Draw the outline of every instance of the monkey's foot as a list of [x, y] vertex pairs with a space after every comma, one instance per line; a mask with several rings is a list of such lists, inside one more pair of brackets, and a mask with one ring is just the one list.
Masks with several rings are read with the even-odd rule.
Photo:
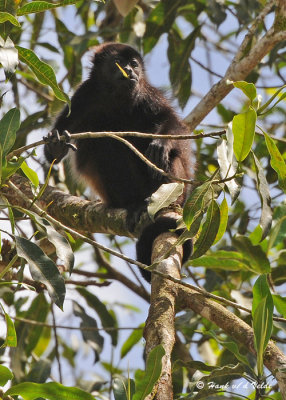
[[51, 130], [53, 131], [48, 132], [47, 136], [43, 136], [43, 139], [44, 141], [47, 145], [52, 144], [56, 144], [61, 143], [65, 146], [72, 149], [74, 151], [78, 150], [77, 149], [77, 148], [74, 144], [70, 143], [71, 139], [71, 134], [66, 130], [63, 131], [62, 134], [65, 138], [62, 142], [60, 139], [60, 135], [58, 130], [56, 129]]
[[70, 147], [73, 151], [77, 150], [76, 146], [70, 142], [71, 138], [71, 134], [67, 131], [62, 132], [66, 140], [60, 140], [60, 135], [57, 129], [54, 129], [47, 134], [47, 136], [44, 136], [43, 139], [45, 143], [44, 152], [48, 162], [52, 163], [54, 161], [57, 163], [66, 156]]

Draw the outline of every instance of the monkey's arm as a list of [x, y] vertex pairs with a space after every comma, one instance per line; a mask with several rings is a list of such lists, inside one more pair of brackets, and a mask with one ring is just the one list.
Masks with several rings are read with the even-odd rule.
[[[173, 161], [176, 157], [180, 156], [180, 144], [177, 140], [163, 139], [158, 138], [151, 141], [147, 149], [145, 154], [148, 159], [154, 164], [168, 173], [171, 169], [171, 165]], [[169, 118], [160, 125], [158, 131], [155, 133], [162, 135], [162, 136], [170, 134], [174, 135], [179, 134], [185, 134], [187, 133], [184, 126], [175, 118]], [[162, 178], [161, 174], [157, 172], [154, 169], [150, 170], [152, 177], [157, 179]]]

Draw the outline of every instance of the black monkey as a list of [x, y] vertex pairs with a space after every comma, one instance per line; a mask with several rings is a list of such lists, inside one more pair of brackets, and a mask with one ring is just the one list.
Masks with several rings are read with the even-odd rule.
[[[55, 122], [54, 129], [61, 134], [66, 130], [72, 134], [89, 131], [134, 131], [161, 134], [188, 134], [188, 129], [178, 117], [159, 90], [150, 85], [145, 76], [143, 60], [138, 52], [128, 45], [113, 43], [105, 43], [95, 48], [92, 68], [88, 79], [79, 86], [71, 100], [71, 113], [66, 106]], [[78, 149], [75, 155], [75, 168], [98, 194], [104, 203], [111, 207], [128, 209], [130, 211], [141, 209], [146, 199], [163, 184], [171, 181], [150, 168], [124, 144], [111, 138], [77, 140], [76, 145]], [[130, 136], [126, 139], [131, 143], [154, 164], [174, 176], [189, 179], [191, 175], [191, 152], [188, 141], [174, 140], [134, 138]], [[151, 265], [151, 252], [153, 240], [161, 233], [176, 228], [176, 222], [173, 218], [161, 217], [145, 229], [137, 243], [137, 259], [147, 265]], [[45, 146], [45, 156], [49, 162], [59, 162], [69, 151], [65, 143], [48, 140]], [[184, 261], [189, 257], [191, 250], [191, 241], [184, 244]], [[183, 206], [187, 193], [187, 184], [183, 193], [176, 202]], [[141, 270], [143, 276], [150, 282], [150, 272]]]

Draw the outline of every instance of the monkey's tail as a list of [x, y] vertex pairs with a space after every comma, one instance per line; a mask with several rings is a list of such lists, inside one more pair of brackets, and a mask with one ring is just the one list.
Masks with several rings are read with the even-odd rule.
[[[152, 247], [154, 241], [161, 233], [167, 232], [171, 229], [176, 229], [177, 227], [176, 219], [171, 217], [163, 216], [157, 219], [154, 224], [148, 225], [143, 231], [136, 244], [137, 258], [138, 261], [147, 265], [151, 265], [151, 261]], [[183, 245], [183, 256], [182, 263], [188, 260], [192, 253], [193, 247], [192, 240], [186, 240]], [[147, 270], [140, 268], [140, 272], [145, 279], [149, 282], [151, 281], [151, 272]], [[183, 231], [178, 229], [175, 233], [179, 236]]]

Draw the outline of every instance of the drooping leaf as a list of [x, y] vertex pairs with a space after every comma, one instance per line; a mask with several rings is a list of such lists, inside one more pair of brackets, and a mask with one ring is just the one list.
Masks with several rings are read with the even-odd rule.
[[249, 153], [251, 149], [254, 138], [255, 133], [256, 117], [256, 113], [253, 108], [249, 108], [247, 112], [240, 114], [236, 115], [233, 119], [232, 127], [234, 136], [234, 151], [237, 161], [241, 162], [246, 158]]
[[217, 269], [233, 271], [249, 270], [249, 266], [247, 262], [244, 258], [242, 254], [237, 252], [231, 251], [219, 250], [215, 252], [208, 255], [204, 255], [197, 259], [191, 261], [191, 265], [195, 267], [205, 267], [211, 269]]
[[[117, 323], [115, 318], [114, 317], [104, 304], [100, 301], [98, 297], [91, 293], [87, 290], [83, 288], [77, 288], [77, 290], [84, 298], [89, 306], [96, 311], [101, 320], [102, 324], [104, 328], [115, 328], [117, 327]], [[117, 344], [118, 336], [117, 330], [114, 329], [106, 332], [111, 336], [112, 340], [112, 344], [115, 345]]]
[[0, 386], [4, 386], [8, 381], [13, 379], [13, 373], [6, 367], [2, 365], [0, 365]]
[[228, 221], [228, 205], [226, 199], [227, 198], [224, 198], [220, 206], [220, 223], [218, 231], [215, 239], [214, 244], [218, 242], [223, 236], [226, 230]]
[[20, 60], [28, 65], [42, 84], [50, 86], [54, 93], [56, 97], [60, 100], [64, 102], [70, 103], [69, 97], [60, 89], [57, 83], [55, 74], [51, 66], [44, 62], [39, 59], [35, 53], [31, 50], [18, 46], [16, 46], [19, 53]]
[[189, 99], [191, 91], [192, 79], [192, 73], [190, 63], [190, 56], [194, 47], [196, 40], [200, 33], [200, 27], [196, 27], [184, 40], [174, 28], [169, 32], [168, 39], [169, 44], [168, 51], [168, 56], [170, 63], [170, 69], [169, 74], [173, 92], [175, 97], [178, 99], [180, 107], [184, 108], [186, 104]]
[[143, 328], [141, 329], [134, 329], [126, 340], [123, 344], [121, 348], [121, 359], [126, 356], [129, 352], [142, 338], [144, 325], [142, 323], [139, 327], [139, 328]]
[[72, 249], [68, 240], [52, 226], [50, 222], [44, 218], [39, 217], [38, 215], [30, 211], [25, 211], [36, 223], [40, 228], [46, 232], [48, 240], [54, 245], [56, 252], [58, 258], [62, 261], [64, 265], [69, 271], [71, 273], [73, 269], [74, 263], [74, 255]]
[[255, 348], [257, 352], [257, 363], [258, 375], [261, 376], [263, 375], [263, 355], [269, 340], [271, 336], [273, 324], [272, 318], [273, 314], [273, 302], [271, 294], [268, 286], [267, 281], [266, 275], [261, 275], [256, 281], [253, 288], [253, 300], [252, 311]]
[[0, 138], [0, 142], [2, 149], [3, 153], [3, 157], [6, 156], [13, 145], [15, 141], [16, 137], [16, 133], [19, 128], [20, 124], [20, 113], [18, 109], [16, 108], [12, 108], [14, 109], [9, 110], [3, 117], [0, 122], [0, 131], [1, 133]]
[[147, 360], [146, 371], [143, 378], [138, 383], [136, 380], [136, 392], [131, 400], [144, 400], [151, 392], [154, 386], [158, 380], [161, 374], [162, 368], [162, 359], [165, 354], [165, 351], [162, 345], [158, 345], [150, 352]]
[[24, 400], [34, 400], [41, 397], [50, 400], [60, 400], [94, 400], [94, 396], [89, 393], [77, 388], [73, 387], [67, 387], [55, 382], [50, 382], [41, 384], [28, 382], [24, 382], [16, 385], [12, 387], [7, 391], [6, 390], [5, 395], [13, 396], [18, 395], [22, 396]]
[[194, 259], [199, 257], [206, 253], [206, 251], [210, 248], [214, 241], [218, 232], [220, 224], [220, 210], [218, 205], [215, 200], [212, 200], [211, 204], [209, 205], [205, 221], [203, 225], [198, 239], [195, 243], [193, 256], [192, 254], [191, 259]]
[[183, 183], [174, 183], [162, 184], [157, 191], [152, 194], [150, 201], [147, 208], [150, 219], [154, 219], [156, 213], [163, 208], [168, 206], [172, 203], [183, 193], [184, 187]]
[[2, 306], [3, 305], [1, 305], [3, 313], [4, 313], [6, 322], [6, 337], [4, 342], [1, 347], [17, 347], [17, 337], [14, 324], [12, 320], [8, 314], [7, 314]]
[[128, 400], [132, 399], [135, 391], [135, 383], [133, 379], [128, 379], [122, 376], [116, 376], [113, 382], [113, 389], [115, 400]]
[[259, 161], [253, 152], [252, 153], [253, 157], [256, 171], [257, 181], [257, 189], [260, 196], [262, 208], [261, 209], [261, 214], [259, 223], [262, 229], [262, 235], [261, 240], [265, 239], [271, 228], [272, 220], [271, 198], [269, 189], [267, 181], [262, 167]]
[[94, 352], [95, 358], [95, 362], [99, 361], [99, 355], [102, 351], [104, 342], [104, 338], [103, 337], [98, 330], [98, 326], [96, 320], [90, 316], [85, 312], [84, 308], [79, 305], [78, 303], [74, 302], [73, 306], [74, 310], [74, 314], [82, 320], [80, 324], [81, 328], [85, 327], [86, 328], [93, 328], [93, 330], [82, 330], [82, 335], [84, 340], [88, 345]]
[[208, 192], [211, 188], [211, 185], [208, 181], [195, 189], [194, 190], [188, 198], [184, 207], [183, 214], [183, 218], [186, 225], [189, 230], [191, 226], [194, 221], [203, 213], [205, 204], [204, 205], [205, 196], [206, 198]]
[[269, 260], [266, 255], [262, 249], [260, 245], [253, 245], [248, 237], [237, 235], [233, 240], [233, 244], [240, 250], [243, 255], [245, 260], [247, 260], [252, 269], [253, 270], [259, 273], [270, 273], [270, 264]]
[[270, 136], [265, 133], [267, 132], [263, 132], [265, 137], [266, 143], [271, 159], [270, 163], [272, 167], [276, 172], [278, 176], [279, 185], [284, 192], [286, 192], [286, 165], [284, 160], [274, 141]]
[[[228, 178], [234, 176], [237, 170], [237, 162], [234, 156], [233, 146], [234, 138], [233, 133], [231, 128], [231, 124], [229, 124], [226, 133], [226, 140], [222, 139], [218, 141], [217, 149], [218, 161], [220, 168], [220, 175], [222, 179]], [[240, 191], [240, 186], [234, 178], [230, 180], [225, 182], [231, 197], [233, 204]]]
[[60, 274], [57, 267], [53, 261], [43, 252], [41, 248], [34, 243], [22, 237], [16, 237], [15, 238], [17, 251], [18, 255], [23, 258], [29, 263], [31, 275], [35, 281], [38, 281], [46, 285], [48, 291], [50, 296], [57, 306], [62, 309], [65, 296], [65, 286], [63, 277]]
[[244, 81], [236, 81], [238, 82], [234, 82], [233, 84], [235, 87], [240, 89], [251, 101], [251, 102], [256, 98], [257, 94], [255, 85], [253, 83], [249, 83]]

